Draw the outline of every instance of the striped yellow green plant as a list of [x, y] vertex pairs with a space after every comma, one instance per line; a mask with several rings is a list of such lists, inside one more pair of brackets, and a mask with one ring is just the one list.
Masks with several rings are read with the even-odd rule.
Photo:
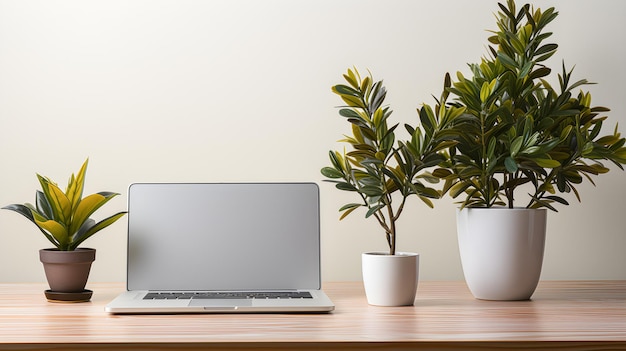
[[12, 204], [2, 208], [22, 214], [38, 227], [45, 237], [61, 251], [73, 251], [87, 239], [96, 233], [112, 224], [122, 217], [127, 212], [119, 212], [98, 222], [90, 218], [92, 214], [119, 193], [107, 192], [100, 192], [89, 195], [83, 198], [83, 192], [86, 172], [88, 163], [88, 158], [83, 164], [76, 176], [72, 173], [65, 192], [60, 189], [57, 184], [46, 177], [36, 174], [42, 189], [37, 191], [35, 206], [29, 203], [21, 204]]

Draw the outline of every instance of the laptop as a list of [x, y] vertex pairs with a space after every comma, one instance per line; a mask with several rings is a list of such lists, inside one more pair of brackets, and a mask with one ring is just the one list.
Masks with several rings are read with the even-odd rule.
[[162, 313], [299, 312], [328, 312], [334, 310], [334, 304], [321, 289], [320, 250], [319, 187], [314, 183], [137, 183], [130, 185], [128, 193], [128, 225], [127, 290], [104, 307], [107, 312], [117, 314]]

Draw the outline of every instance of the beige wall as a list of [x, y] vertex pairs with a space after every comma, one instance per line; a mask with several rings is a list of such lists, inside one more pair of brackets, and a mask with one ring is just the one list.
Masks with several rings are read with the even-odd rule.
[[[90, 159], [86, 191], [112, 190], [124, 193], [101, 210], [104, 214], [124, 209], [128, 183], [140, 181], [322, 181], [319, 169], [327, 164], [327, 150], [342, 147], [336, 142], [349, 128], [334, 109], [340, 102], [330, 91], [330, 86], [340, 82], [345, 69], [354, 65], [385, 81], [396, 121], [416, 123], [415, 107], [439, 94], [444, 72], [466, 71], [466, 62], [476, 62], [485, 52], [487, 29], [495, 28], [496, 1], [477, 0], [305, 1], [281, 0], [161, 1], [0, 1], [0, 204], [34, 201], [37, 171], [63, 184], [88, 155]], [[626, 201], [626, 174], [615, 169], [597, 180], [597, 188], [585, 183], [580, 189], [584, 201], [550, 214], [543, 279], [626, 279], [624, 212]], [[600, 83], [590, 88], [596, 104], [611, 107], [609, 129], [618, 121], [626, 128], [624, 45], [626, 1], [541, 1], [534, 2], [539, 7], [557, 6], [561, 14], [550, 28], [561, 48], [551, 63], [557, 69], [564, 58], [568, 66], [576, 65], [575, 76]], [[323, 279], [328, 280], [360, 280], [360, 252], [386, 249], [383, 237], [376, 225], [357, 214], [339, 223], [337, 209], [351, 199], [350, 194], [336, 192], [329, 183], [321, 183]], [[400, 250], [421, 252], [421, 279], [436, 280], [463, 279], [456, 244], [454, 204], [445, 198], [432, 211], [413, 199], [400, 226]], [[0, 210], [0, 282], [44, 281], [36, 250], [50, 246], [36, 228], [15, 213]], [[123, 281], [125, 277], [125, 219], [86, 242], [99, 250], [90, 281]]]

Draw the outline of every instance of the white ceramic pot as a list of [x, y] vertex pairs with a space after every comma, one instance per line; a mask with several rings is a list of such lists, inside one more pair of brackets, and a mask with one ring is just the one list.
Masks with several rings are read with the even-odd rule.
[[419, 268], [419, 255], [415, 253], [398, 252], [394, 255], [378, 252], [362, 253], [362, 267], [363, 281], [368, 303], [372, 305], [383, 306], [409, 306], [414, 304], [418, 282]]
[[503, 208], [466, 208], [457, 212], [457, 230], [459, 247], [464, 276], [469, 289], [476, 298], [488, 300], [529, 300], [538, 284], [542, 266], [545, 240], [547, 209]]

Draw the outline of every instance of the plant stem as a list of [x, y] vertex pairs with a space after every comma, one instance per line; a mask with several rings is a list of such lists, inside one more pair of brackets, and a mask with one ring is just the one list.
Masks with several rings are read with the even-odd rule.
[[[390, 232], [388, 232], [390, 252], [388, 253], [391, 255], [395, 255], [396, 247], [396, 221], [398, 213], [394, 216], [393, 210], [391, 202], [391, 195], [389, 194], [384, 197], [390, 221]], [[400, 213], [401, 211], [400, 207], [399, 209]]]
[[483, 105], [483, 109], [480, 114], [481, 134], [481, 153], [482, 151], [481, 160], [481, 168], [482, 173], [481, 178], [482, 183], [481, 190], [483, 197], [486, 201], [485, 206], [487, 207], [491, 207], [491, 200], [490, 196], [491, 192], [490, 190], [491, 184], [487, 170], [488, 161], [489, 163], [487, 152], [487, 142], [485, 139], [485, 125], [486, 113]]

